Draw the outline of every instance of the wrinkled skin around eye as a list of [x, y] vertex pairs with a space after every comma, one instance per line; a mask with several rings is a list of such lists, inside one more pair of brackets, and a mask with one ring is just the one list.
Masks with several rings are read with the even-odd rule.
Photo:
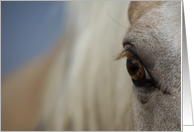
[[[152, 83], [140, 83], [143, 84], [138, 86], [134, 83], [132, 91], [132, 116], [129, 116], [133, 122], [133, 130], [136, 131], [180, 131], [181, 129], [181, 2], [169, 2], [169, 1], [155, 7], [156, 8], [150, 7], [150, 11], [145, 11], [144, 7], [151, 5], [153, 6], [153, 3], [149, 2], [138, 2], [134, 7], [138, 6], [140, 8], [131, 8], [132, 13], [133, 15], [128, 19], [132, 20], [131, 26], [125, 38], [126, 38], [128, 42], [133, 42], [133, 44], [136, 48], [143, 64], [149, 72], [156, 85], [152, 85]], [[140, 17], [136, 17], [138, 13], [141, 15]], [[140, 14], [142, 10], [145, 14]], [[135, 81], [139, 84], [140, 81]]]

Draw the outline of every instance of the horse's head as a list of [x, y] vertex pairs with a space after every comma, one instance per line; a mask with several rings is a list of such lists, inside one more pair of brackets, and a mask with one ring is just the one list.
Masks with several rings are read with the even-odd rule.
[[133, 85], [132, 102], [132, 109], [133, 115], [132, 119], [134, 130], [181, 130], [181, 2], [131, 2], [128, 12], [129, 19], [131, 23], [131, 26], [128, 31], [124, 39], [123, 44], [124, 49], [120, 57], [127, 56], [127, 69], [132, 79], [134, 86]]
[[[131, 2], [130, 6], [128, 11], [128, 6], [129, 2], [117, 1], [101, 2], [98, 1], [94, 2], [69, 2], [65, 3], [66, 14], [65, 31], [63, 39], [53, 51], [24, 66], [12, 75], [2, 85], [2, 130], [56, 130], [65, 131], [75, 130], [84, 131], [88, 130], [93, 131], [101, 130], [105, 131], [110, 130], [125, 130], [127, 124], [129, 130], [181, 130], [181, 2]], [[127, 56], [127, 71], [125, 71], [124, 63], [114, 63], [113, 57], [122, 46], [118, 44], [122, 41], [124, 35], [123, 45], [124, 49], [119, 55], [118, 59]], [[125, 30], [114, 23], [114, 19], [123, 25], [128, 25], [127, 14], [127, 9], [131, 25], [125, 36]], [[130, 89], [131, 85], [130, 75], [133, 83], [132, 94]], [[126, 118], [131, 122], [126, 124]]]

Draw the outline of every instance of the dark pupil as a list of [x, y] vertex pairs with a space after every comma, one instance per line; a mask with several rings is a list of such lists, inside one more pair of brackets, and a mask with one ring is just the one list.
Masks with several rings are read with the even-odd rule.
[[139, 67], [138, 67], [137, 63], [132, 63], [132, 61], [128, 59], [127, 60], [127, 69], [129, 73], [131, 76], [136, 75], [139, 69]]
[[142, 66], [140, 62], [132, 59], [130, 59], [128, 57], [127, 62], [127, 68], [128, 72], [130, 75], [134, 80], [140, 80], [144, 78], [144, 74]]

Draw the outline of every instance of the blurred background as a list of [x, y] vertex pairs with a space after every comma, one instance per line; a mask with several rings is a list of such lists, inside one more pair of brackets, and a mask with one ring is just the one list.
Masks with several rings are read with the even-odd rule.
[[[44, 72], [46, 68], [45, 67], [41, 68], [41, 64], [46, 65], [46, 60], [43, 59], [42, 58], [40, 66], [37, 60], [50, 51], [56, 46], [56, 43], [63, 34], [64, 30], [65, 2], [59, 1], [2, 1], [1, 4], [1, 79], [1, 130], [34, 130], [37, 126], [41, 117], [40, 112], [42, 95], [40, 90], [42, 86], [44, 81], [42, 79], [44, 78], [42, 72]], [[33, 62], [34, 59], [37, 62]]]
[[1, 77], [3, 77], [27, 61], [45, 52], [54, 45], [57, 40], [64, 30], [65, 2], [59, 1], [16, 1], [2, 1], [1, 4]]
[[[129, 22], [127, 16], [129, 1], [124, 2], [118, 1], [69, 2], [33, 1], [19, 1], [15, 2], [11, 1], [2, 1], [1, 6], [1, 73], [2, 78], [1, 82], [1, 130], [17, 131], [42, 130], [120, 130], [118, 126], [124, 129], [122, 121], [129, 105], [130, 92], [125, 92], [131, 84], [130, 78], [125, 67], [125, 60], [118, 62], [114, 61], [114, 56], [119, 53], [122, 48], [122, 40], [127, 30], [118, 24], [129, 26]], [[85, 118], [86, 113], [89, 119]], [[111, 124], [115, 124], [113, 129]]]

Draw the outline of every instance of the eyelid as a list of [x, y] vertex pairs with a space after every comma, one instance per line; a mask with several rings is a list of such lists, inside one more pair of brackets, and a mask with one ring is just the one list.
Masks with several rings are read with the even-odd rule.
[[120, 52], [117, 56], [116, 54], [115, 60], [117, 60], [121, 59], [125, 57], [130, 58], [135, 58], [139, 60], [139, 57], [137, 52], [134, 46], [130, 44], [125, 44], [125, 45], [122, 52]]
[[123, 42], [123, 47], [127, 46], [125, 45], [130, 45], [134, 47], [135, 46], [131, 43], [125, 40]]
[[134, 40], [132, 39], [130, 39], [127, 37], [123, 39], [123, 47], [125, 47], [125, 45], [133, 45], [131, 46], [135, 47], [133, 44]]
[[139, 58], [138, 54], [135, 48], [132, 44], [125, 44], [124, 49], [124, 50], [132, 53]]

